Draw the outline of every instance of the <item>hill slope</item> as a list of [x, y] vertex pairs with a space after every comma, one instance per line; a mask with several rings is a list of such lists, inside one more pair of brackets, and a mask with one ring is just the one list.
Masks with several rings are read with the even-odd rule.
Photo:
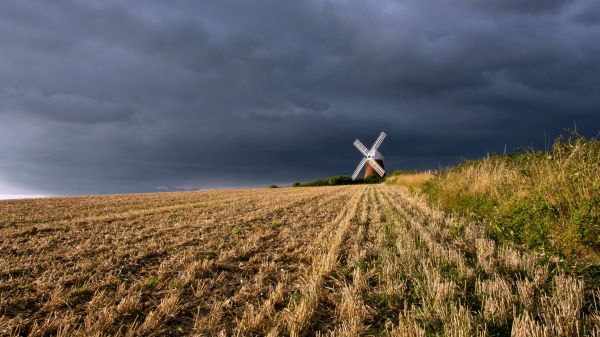
[[533, 249], [552, 252], [571, 259], [592, 262], [600, 266], [600, 140], [588, 139], [574, 135], [569, 139], [558, 138], [549, 152], [536, 151], [500, 156], [491, 156], [485, 159], [468, 161], [456, 167], [441, 172], [425, 183], [424, 190], [432, 200], [440, 204], [444, 209], [488, 224], [488, 232], [497, 239], [513, 241]]

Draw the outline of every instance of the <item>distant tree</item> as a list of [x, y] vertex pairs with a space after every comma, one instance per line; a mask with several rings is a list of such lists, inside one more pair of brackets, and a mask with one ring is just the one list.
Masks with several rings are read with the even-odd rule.
[[354, 182], [351, 177], [345, 176], [334, 176], [327, 179], [327, 181], [328, 185], [332, 186], [339, 185], [346, 185], [353, 184]]
[[269, 188], [278, 188], [278, 186], [273, 184], [274, 185], [269, 185]]
[[384, 181], [384, 179], [376, 175], [372, 175], [365, 179], [360, 178], [356, 180], [352, 180], [352, 178], [348, 176], [334, 176], [327, 178], [323, 179], [319, 179], [306, 183], [294, 183], [293, 186], [296, 187], [303, 187], [326, 186], [349, 185], [368, 183], [366, 184], [371, 184], [380, 183]]
[[384, 178], [382, 178], [379, 176], [375, 174], [373, 175], [371, 175], [364, 179], [364, 183], [369, 184], [375, 184], [380, 183], [384, 181]]

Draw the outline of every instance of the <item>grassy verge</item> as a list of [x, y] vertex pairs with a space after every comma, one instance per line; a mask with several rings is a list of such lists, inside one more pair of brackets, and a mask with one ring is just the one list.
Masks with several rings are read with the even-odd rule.
[[488, 157], [484, 159], [467, 161], [456, 167], [442, 171], [420, 185], [429, 198], [446, 210], [486, 223], [489, 232], [496, 240], [510, 240], [528, 248], [556, 254], [573, 261], [588, 261], [597, 266], [600, 259], [600, 140], [588, 139], [573, 134], [569, 139], [558, 138], [550, 151], [528, 151], [524, 153]]

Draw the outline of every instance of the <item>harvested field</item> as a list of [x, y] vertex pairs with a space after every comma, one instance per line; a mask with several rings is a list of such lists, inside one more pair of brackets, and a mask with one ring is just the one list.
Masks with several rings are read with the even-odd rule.
[[587, 289], [584, 283], [561, 270], [556, 260], [521, 252], [510, 246], [498, 246], [486, 237], [481, 226], [445, 215], [405, 189], [382, 184], [311, 188], [238, 190], [2, 201], [0, 207], [0, 335], [15, 336], [91, 336], [111, 335], [128, 336], [229, 336], [276, 335], [395, 336], [571, 336], [600, 334], [600, 313], [597, 309], [598, 289]]

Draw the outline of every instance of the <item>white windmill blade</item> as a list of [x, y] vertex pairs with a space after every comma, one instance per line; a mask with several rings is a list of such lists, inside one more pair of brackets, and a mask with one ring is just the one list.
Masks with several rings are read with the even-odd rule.
[[365, 156], [359, 163], [357, 167], [352, 176], [352, 180], [356, 180], [357, 177], [360, 172], [365, 164], [367, 160], [367, 159]]
[[368, 161], [369, 161], [369, 165], [382, 177], [384, 176], [385, 172], [385, 170], [373, 159], [369, 158]]
[[354, 145], [366, 158], [369, 154], [369, 150], [364, 146], [360, 140], [356, 139], [354, 142]]
[[386, 136], [387, 135], [383, 132], [382, 131], [374, 143], [369, 152], [370, 155], [374, 155], [382, 143]]

